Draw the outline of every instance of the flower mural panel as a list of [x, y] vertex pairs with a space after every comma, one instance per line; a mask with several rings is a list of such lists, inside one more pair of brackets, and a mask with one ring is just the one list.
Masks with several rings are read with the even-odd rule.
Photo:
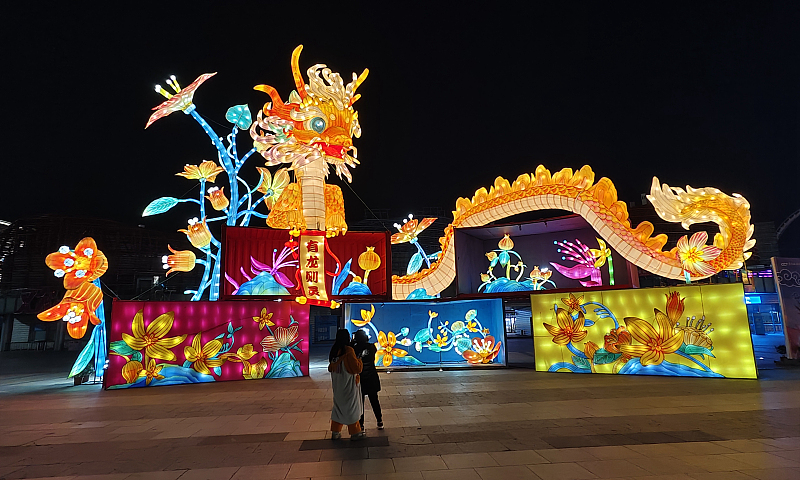
[[518, 292], [615, 286], [624, 288], [633, 285], [635, 267], [627, 261], [604, 240], [598, 236], [587, 221], [577, 216], [570, 216], [561, 218], [499, 226], [473, 227], [456, 229], [455, 240], [459, 251], [456, 261], [458, 294], [518, 295]]
[[309, 319], [309, 306], [290, 302], [260, 301], [175, 302], [153, 302], [115, 301], [109, 331], [109, 363], [104, 380], [104, 388], [125, 388], [234, 380], [294, 377], [308, 375]]
[[561, 294], [540, 294], [531, 296], [537, 371], [711, 377], [756, 378], [756, 372], [742, 284], [725, 284], [663, 288], [606, 290]]
[[434, 302], [347, 303], [344, 310], [346, 327], [352, 332], [360, 329], [365, 331], [377, 348], [376, 365], [388, 369], [448, 365], [461, 365], [465, 366], [480, 365], [506, 365], [506, 352], [504, 342], [504, 328], [501, 299], [480, 299], [438, 303]]
[[[290, 299], [309, 295], [310, 285], [317, 285], [333, 299], [353, 297], [386, 300], [389, 294], [389, 236], [387, 232], [349, 232], [345, 235], [329, 238], [310, 249], [306, 240], [310, 238], [310, 232], [305, 232], [298, 237], [292, 237], [284, 230], [250, 227], [226, 227], [222, 243], [224, 284], [221, 289], [223, 297], [227, 299], [244, 296], [265, 297], [283, 296]], [[324, 269], [313, 270], [307, 267], [322, 265], [324, 256]]]

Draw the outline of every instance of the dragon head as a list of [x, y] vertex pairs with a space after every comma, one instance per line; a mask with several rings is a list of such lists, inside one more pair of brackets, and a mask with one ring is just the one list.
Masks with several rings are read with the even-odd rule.
[[292, 73], [297, 89], [290, 94], [288, 102], [284, 103], [275, 88], [268, 85], [257, 85], [255, 89], [267, 93], [271, 99], [257, 115], [257, 121], [252, 124], [250, 133], [256, 147], [266, 160], [267, 166], [290, 162], [292, 170], [322, 158], [327, 165], [333, 165], [338, 176], [353, 181], [347, 166], [354, 167], [358, 164], [357, 151], [352, 142], [353, 137], [360, 138], [361, 131], [357, 113], [352, 106], [360, 97], [356, 90], [369, 74], [366, 68], [358, 77], [354, 72], [351, 82], [345, 85], [341, 76], [322, 64], [316, 64], [307, 70], [308, 84], [304, 83], [299, 67], [299, 57], [303, 47], [299, 45], [293, 52], [291, 61]]

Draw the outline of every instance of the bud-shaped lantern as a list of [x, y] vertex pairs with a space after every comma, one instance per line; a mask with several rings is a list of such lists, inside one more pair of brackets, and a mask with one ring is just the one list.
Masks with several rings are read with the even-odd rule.
[[178, 231], [186, 234], [192, 245], [197, 248], [201, 248], [205, 247], [211, 243], [211, 233], [207, 226], [205, 217], [201, 222], [196, 217], [188, 222], [187, 229], [179, 229]]
[[218, 211], [221, 211], [228, 207], [229, 201], [224, 194], [224, 188], [212, 187], [208, 191], [209, 195], [205, 196], [211, 203], [213, 208]]
[[380, 267], [381, 263], [380, 256], [374, 252], [374, 247], [367, 247], [367, 250], [360, 255], [358, 259], [358, 263], [361, 268], [365, 271], [363, 283], [367, 284], [368, 275], [370, 271], [374, 270]]
[[500, 249], [505, 251], [513, 249], [514, 245], [513, 241], [510, 238], [508, 234], [505, 234], [503, 239], [499, 241], [498, 245]]

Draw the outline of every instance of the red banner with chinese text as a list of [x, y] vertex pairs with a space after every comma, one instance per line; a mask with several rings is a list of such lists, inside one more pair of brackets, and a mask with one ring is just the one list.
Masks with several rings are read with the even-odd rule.
[[223, 299], [255, 297], [285, 298], [290, 299], [301, 295], [316, 300], [323, 297], [307, 295], [314, 292], [324, 292], [329, 299], [344, 299], [360, 298], [376, 300], [388, 300], [390, 292], [390, 232], [349, 232], [345, 235], [325, 239], [324, 232], [303, 232], [300, 237], [291, 237], [287, 230], [247, 227], [226, 227], [223, 232], [221, 291]]

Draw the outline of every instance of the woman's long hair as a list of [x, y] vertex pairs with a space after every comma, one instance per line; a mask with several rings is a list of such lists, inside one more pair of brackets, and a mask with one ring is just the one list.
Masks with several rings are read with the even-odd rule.
[[350, 345], [350, 332], [346, 329], [338, 329], [335, 341], [330, 351], [329, 356], [329, 361], [331, 362], [343, 353], [345, 347]]

